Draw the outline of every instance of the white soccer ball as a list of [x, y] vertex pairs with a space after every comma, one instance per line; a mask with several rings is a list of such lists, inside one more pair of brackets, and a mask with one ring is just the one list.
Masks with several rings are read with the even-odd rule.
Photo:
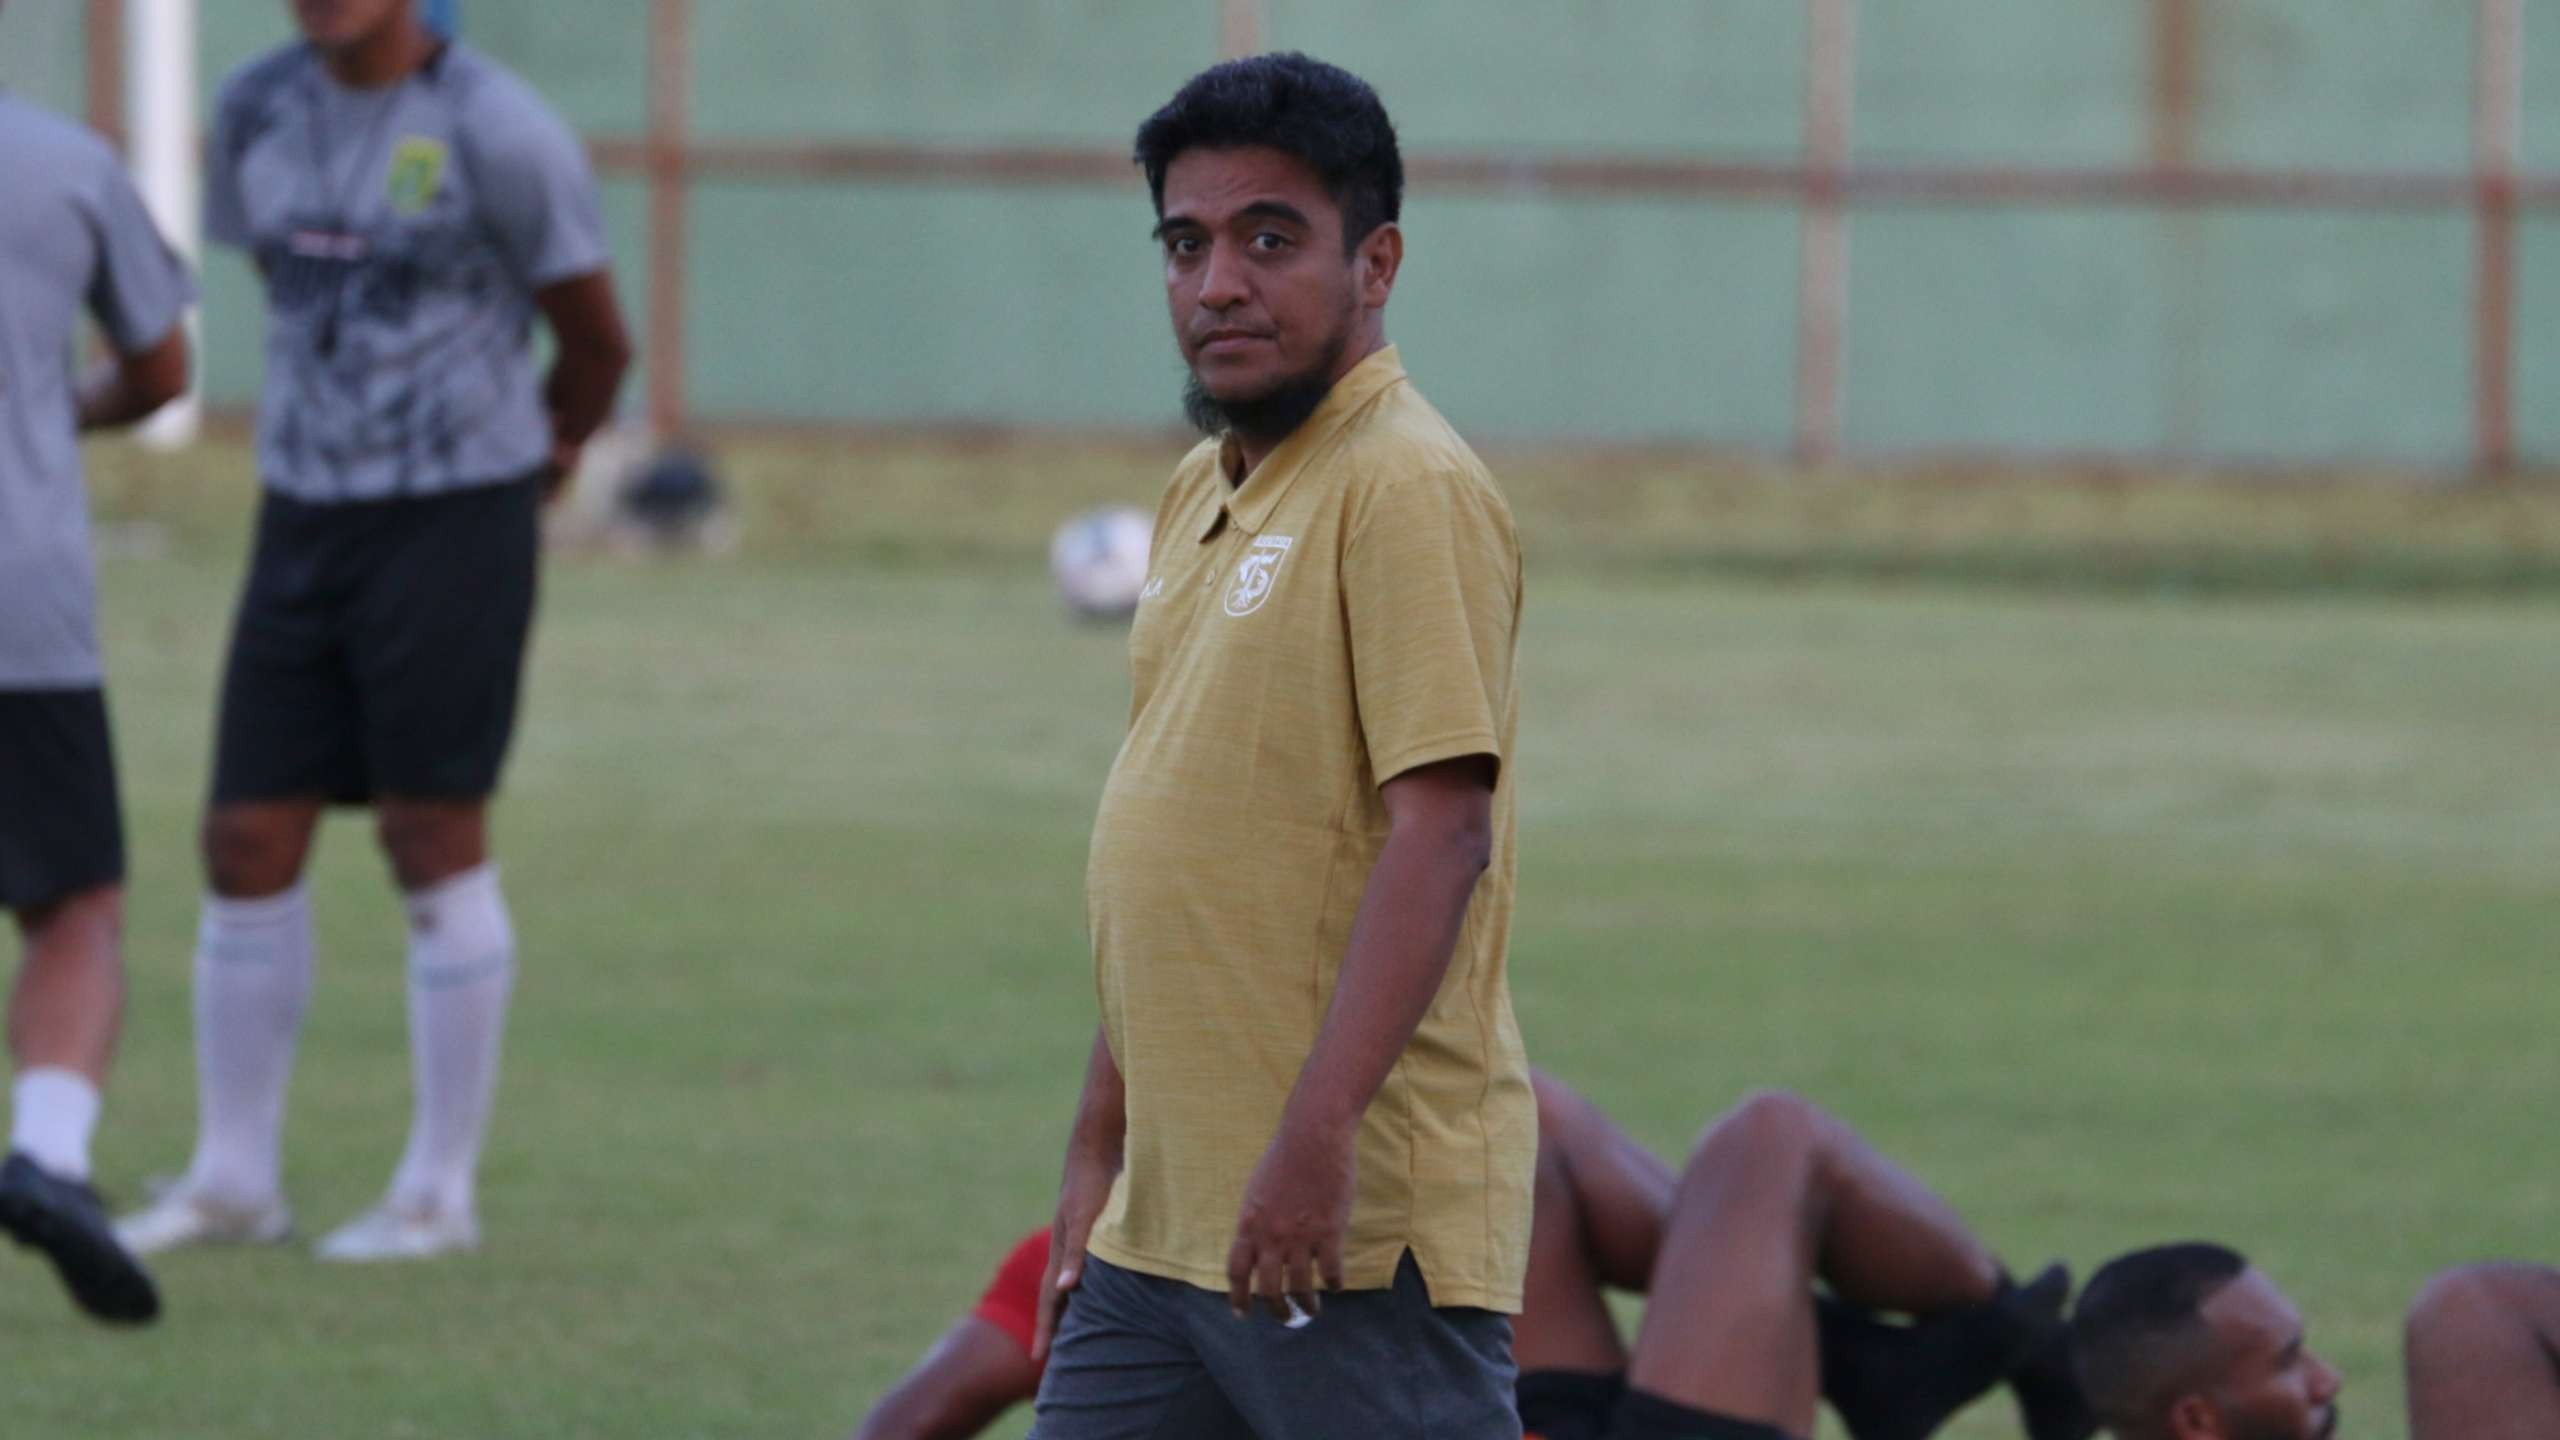
[[1050, 569], [1062, 598], [1073, 612], [1088, 618], [1125, 618], [1134, 611], [1147, 580], [1152, 525], [1148, 515], [1134, 507], [1118, 506], [1092, 510], [1074, 517], [1056, 531], [1050, 549]]

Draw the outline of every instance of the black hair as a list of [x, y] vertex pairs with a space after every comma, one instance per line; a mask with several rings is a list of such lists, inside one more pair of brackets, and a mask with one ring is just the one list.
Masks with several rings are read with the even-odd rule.
[[1316, 171], [1342, 215], [1346, 255], [1379, 226], [1398, 220], [1404, 174], [1394, 128], [1380, 99], [1367, 83], [1343, 69], [1295, 52], [1260, 55], [1221, 63], [1195, 76], [1138, 128], [1133, 159], [1143, 168], [1157, 214], [1162, 217], [1165, 176], [1173, 160], [1187, 149], [1265, 146], [1292, 155]]
[[2069, 1324], [2075, 1369], [2093, 1410], [2106, 1427], [2120, 1434], [2143, 1434], [2160, 1423], [2160, 1410], [2175, 1399], [2174, 1388], [2190, 1382], [2206, 1337], [2200, 1311], [2213, 1296], [2247, 1270], [2249, 1262], [2237, 1251], [2211, 1242], [2189, 1241], [2136, 1250], [2112, 1260], [2095, 1273], [2083, 1290]]

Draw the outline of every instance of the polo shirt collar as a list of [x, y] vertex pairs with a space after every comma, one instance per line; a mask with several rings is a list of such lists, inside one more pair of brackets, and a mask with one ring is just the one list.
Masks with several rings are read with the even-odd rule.
[[[1306, 465], [1376, 397], [1406, 377], [1395, 347], [1388, 344], [1365, 358], [1336, 382], [1315, 411], [1275, 448], [1240, 486], [1230, 486], [1220, 506], [1220, 514], [1245, 530], [1259, 534], [1276, 506]], [[1221, 477], [1231, 482], [1242, 466], [1240, 448], [1231, 434], [1221, 444], [1218, 456]]]

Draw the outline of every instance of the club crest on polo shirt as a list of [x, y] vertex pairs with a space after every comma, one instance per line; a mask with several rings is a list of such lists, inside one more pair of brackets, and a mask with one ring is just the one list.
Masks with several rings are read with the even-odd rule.
[[1239, 565], [1233, 584], [1225, 595], [1224, 610], [1230, 617], [1244, 617], [1261, 608], [1274, 585], [1277, 570], [1293, 544], [1292, 537], [1270, 535], [1257, 538]]
[[394, 149], [386, 183], [387, 198], [394, 213], [403, 216], [413, 216], [424, 212], [434, 201], [440, 191], [449, 153], [443, 142], [432, 138], [412, 136], [402, 138]]

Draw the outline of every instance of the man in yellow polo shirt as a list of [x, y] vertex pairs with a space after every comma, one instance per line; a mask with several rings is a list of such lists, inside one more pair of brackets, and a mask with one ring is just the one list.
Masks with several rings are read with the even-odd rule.
[[1172, 327], [1191, 376], [1186, 408], [1211, 436], [1178, 469], [1157, 516], [1151, 576], [1132, 628], [1132, 723], [1096, 818], [1087, 893], [1102, 1016], [1068, 1153], [1034, 1347], [1047, 1362], [1034, 1433], [1041, 1440], [1155, 1437], [1518, 1437], [1508, 1317], [1522, 1300], [1536, 1141], [1535, 1103], [1504, 977], [1512, 892], [1514, 681], [1522, 576], [1512, 517], [1483, 465], [1407, 380], [1382, 325], [1402, 257], [1401, 166], [1387, 112], [1366, 83], [1300, 55], [1225, 63], [1197, 77], [1141, 127], [1136, 148], [1156, 203]]

